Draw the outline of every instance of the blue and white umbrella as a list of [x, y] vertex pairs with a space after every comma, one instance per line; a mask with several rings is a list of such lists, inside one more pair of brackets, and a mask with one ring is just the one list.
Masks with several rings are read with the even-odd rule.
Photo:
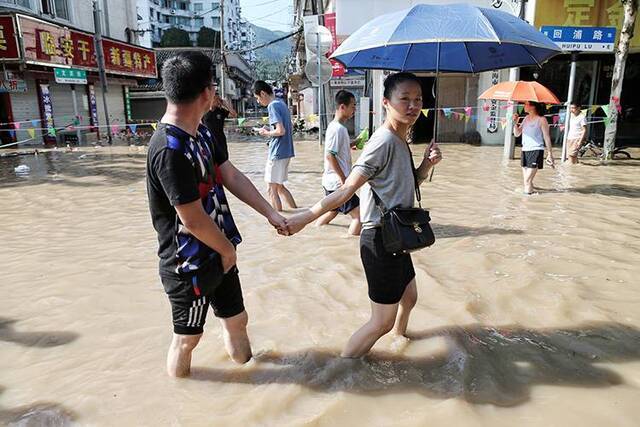
[[531, 65], [540, 65], [561, 51], [549, 38], [518, 17], [494, 9], [482, 8], [467, 4], [450, 4], [444, 5], [420, 4], [404, 10], [380, 16], [367, 23], [346, 39], [331, 57], [349, 68], [364, 69], [378, 69], [415, 72], [451, 72], [474, 73], [491, 70]]

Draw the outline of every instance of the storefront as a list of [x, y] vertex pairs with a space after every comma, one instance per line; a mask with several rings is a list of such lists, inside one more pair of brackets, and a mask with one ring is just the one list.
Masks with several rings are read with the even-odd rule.
[[[553, 0], [536, 0], [535, 24], [537, 28], [544, 26], [602, 27], [616, 27], [616, 47], [624, 16], [623, 8], [620, 0], [576, 0], [560, 2]], [[582, 104], [583, 108], [587, 110], [591, 123], [589, 127], [590, 138], [601, 141], [604, 134], [604, 111], [598, 107], [609, 103], [612, 75], [615, 58], [613, 53], [598, 53], [582, 52], [578, 57], [574, 100]], [[620, 98], [621, 108], [619, 119], [617, 145], [639, 145], [638, 136], [640, 132], [640, 99], [636, 95], [640, 82], [640, 19], [636, 19], [635, 36], [631, 40], [630, 53], [626, 63], [622, 94]], [[536, 80], [553, 90], [562, 100], [566, 99], [568, 91], [570, 68], [570, 55], [561, 55], [549, 61], [542, 69], [523, 68], [521, 74], [523, 80]]]
[[[105, 132], [102, 89], [100, 84], [93, 35], [20, 14], [0, 16], [0, 59], [3, 69], [2, 87], [9, 89], [0, 90], [0, 129], [3, 144], [22, 142], [26, 144], [54, 144], [62, 132], [72, 126], [81, 129], [83, 134], [96, 138], [100, 132]], [[137, 85], [137, 78], [156, 78], [156, 58], [152, 50], [105, 38], [102, 42], [108, 79], [106, 98], [111, 123], [124, 126], [130, 118], [126, 104], [126, 88]], [[69, 70], [73, 74], [74, 70], [82, 70], [86, 78], [73, 85], [56, 82], [55, 68]]]

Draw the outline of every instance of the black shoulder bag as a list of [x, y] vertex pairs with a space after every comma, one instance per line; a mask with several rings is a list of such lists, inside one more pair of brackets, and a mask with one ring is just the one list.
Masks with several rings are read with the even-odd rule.
[[406, 208], [398, 207], [387, 209], [372, 187], [375, 204], [381, 212], [381, 228], [383, 245], [386, 251], [392, 253], [408, 253], [419, 250], [432, 245], [435, 241], [435, 236], [429, 224], [431, 219], [428, 210], [421, 208], [421, 195], [417, 179], [415, 166], [409, 146], [407, 145], [411, 161], [416, 198], [419, 204], [419, 208]]

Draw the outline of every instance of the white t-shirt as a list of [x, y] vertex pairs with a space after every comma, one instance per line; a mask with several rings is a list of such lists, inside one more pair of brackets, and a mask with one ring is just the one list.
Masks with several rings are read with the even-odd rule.
[[347, 128], [341, 124], [337, 120], [333, 120], [327, 127], [325, 139], [325, 146], [324, 171], [322, 179], [322, 184], [325, 189], [329, 191], [334, 191], [341, 186], [341, 181], [339, 176], [333, 169], [325, 156], [330, 154], [334, 155], [340, 168], [346, 177], [350, 174], [352, 160], [351, 155], [350, 138]]
[[569, 130], [568, 139], [575, 139], [579, 138], [581, 133], [583, 129], [586, 125], [586, 117], [582, 113], [577, 116], [571, 115], [569, 126]]

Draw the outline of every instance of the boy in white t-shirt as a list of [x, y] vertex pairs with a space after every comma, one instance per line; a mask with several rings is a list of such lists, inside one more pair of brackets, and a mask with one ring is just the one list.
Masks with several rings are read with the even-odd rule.
[[574, 164], [578, 164], [578, 152], [584, 141], [586, 136], [586, 119], [584, 114], [580, 111], [581, 106], [575, 102], [572, 103], [570, 108], [571, 116], [569, 126], [569, 130], [567, 142], [568, 150], [567, 154], [568, 156], [566, 163]]
[[[327, 127], [325, 138], [325, 146], [324, 171], [322, 179], [322, 183], [326, 196], [338, 189], [345, 181], [351, 170], [351, 142], [348, 131], [344, 124], [348, 120], [355, 114], [355, 96], [348, 91], [339, 90], [335, 98], [336, 110], [334, 119]], [[355, 193], [352, 198], [337, 209], [326, 213], [315, 222], [317, 226], [329, 224], [339, 213], [351, 216], [352, 220], [348, 230], [349, 235], [359, 235], [361, 230], [359, 199]]]

